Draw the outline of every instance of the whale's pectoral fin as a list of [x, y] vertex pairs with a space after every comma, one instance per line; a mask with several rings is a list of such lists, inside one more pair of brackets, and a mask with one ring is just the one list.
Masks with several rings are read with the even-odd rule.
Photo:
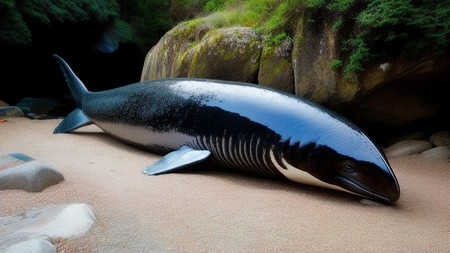
[[155, 163], [146, 167], [143, 171], [144, 174], [151, 175], [157, 175], [172, 172], [183, 168], [193, 164], [198, 163], [207, 159], [211, 152], [207, 150], [196, 150], [191, 148], [187, 146], [182, 146], [180, 149], [169, 153], [162, 158], [162, 159]]
[[79, 128], [87, 125], [92, 124], [92, 123], [82, 110], [77, 108], [65, 117], [56, 128], [55, 128], [53, 133], [65, 133], [70, 132]]

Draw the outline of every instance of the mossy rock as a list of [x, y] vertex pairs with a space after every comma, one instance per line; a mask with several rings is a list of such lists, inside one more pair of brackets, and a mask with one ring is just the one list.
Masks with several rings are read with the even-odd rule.
[[185, 22], [178, 25], [164, 35], [161, 39], [148, 53], [145, 60], [141, 77], [141, 81], [146, 80], [153, 80], [172, 77], [186, 77], [189, 69], [185, 65], [181, 64], [184, 60], [187, 52], [200, 42], [205, 35], [210, 31], [210, 27], [200, 22]]
[[274, 46], [265, 45], [261, 55], [260, 68], [259, 70], [258, 81], [261, 85], [279, 90], [293, 94], [295, 91], [294, 79], [294, 75], [292, 65], [292, 41], [286, 40], [279, 44]]
[[193, 49], [188, 58], [191, 62], [188, 74], [188, 77], [198, 77], [215, 79], [239, 81], [257, 83], [257, 79], [262, 46], [262, 39], [253, 29], [244, 27], [233, 27], [231, 28], [224, 28], [216, 30], [210, 33], [197, 45]]

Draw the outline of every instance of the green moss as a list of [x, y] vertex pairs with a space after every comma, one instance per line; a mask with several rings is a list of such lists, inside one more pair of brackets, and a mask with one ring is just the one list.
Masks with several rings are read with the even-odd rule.
[[333, 59], [330, 64], [331, 69], [335, 70], [336, 71], [340, 69], [343, 65], [343, 61], [342, 60], [334, 59]]
[[311, 26], [318, 25], [318, 22], [328, 22], [339, 35], [341, 46], [339, 64], [335, 62], [330, 66], [335, 69], [339, 68], [348, 78], [354, 73], [364, 72], [367, 61], [378, 59], [382, 59], [402, 54], [407, 55], [416, 55], [430, 48], [437, 54], [450, 51], [450, 1], [437, 1], [429, 0], [419, 1], [375, 0], [371, 1], [361, 0], [252, 0], [245, 1], [229, 0], [213, 0], [216, 6], [220, 6], [220, 12], [213, 14], [212, 19], [221, 20], [215, 24], [221, 27], [240, 25], [252, 27], [263, 34], [269, 44], [275, 44], [284, 39], [288, 39], [298, 32], [292, 29], [292, 20], [298, 20], [298, 14], [301, 10], [305, 11], [305, 25]]
[[182, 23], [182, 24], [177, 26], [176, 28], [171, 31], [173, 36], [179, 38], [177, 37], [186, 38], [192, 37], [199, 25], [203, 24], [203, 21], [200, 19], [195, 19], [193, 20], [187, 21]]
[[284, 32], [278, 34], [273, 36], [272, 34], [267, 35], [265, 38], [265, 42], [268, 47], [271, 47], [279, 45], [281, 42], [286, 41], [291, 41], [292, 39], [291, 37]]

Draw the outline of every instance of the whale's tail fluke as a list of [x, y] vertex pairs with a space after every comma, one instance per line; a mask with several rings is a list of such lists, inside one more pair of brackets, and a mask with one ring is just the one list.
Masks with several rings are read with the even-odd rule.
[[52, 55], [56, 59], [60, 66], [73, 97], [78, 107], [81, 107], [82, 97], [89, 92], [83, 83], [75, 74], [69, 66], [61, 57], [56, 54]]
[[92, 123], [85, 113], [82, 110], [82, 105], [83, 97], [87, 95], [89, 92], [85, 86], [79, 78], [75, 74], [69, 66], [61, 57], [56, 54], [52, 55], [54, 56], [59, 64], [64, 75], [66, 81], [72, 94], [73, 98], [76, 103], [78, 108], [65, 117], [61, 123], [54, 129], [54, 133], [63, 133], [70, 132], [76, 129], [86, 125], [92, 124]]

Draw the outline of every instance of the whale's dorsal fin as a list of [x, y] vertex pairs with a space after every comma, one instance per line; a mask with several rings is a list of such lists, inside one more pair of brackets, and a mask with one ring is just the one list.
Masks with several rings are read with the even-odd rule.
[[53, 133], [65, 133], [70, 132], [79, 128], [93, 123], [89, 120], [89, 119], [81, 109], [76, 109], [73, 111], [64, 118], [56, 128], [55, 128]]
[[151, 175], [157, 175], [161, 174], [168, 173], [178, 170], [193, 164], [198, 163], [207, 159], [211, 153], [210, 151], [206, 150], [196, 150], [191, 148], [187, 146], [183, 146], [179, 149], [171, 152], [165, 155], [162, 159], [155, 163], [146, 167], [143, 171], [144, 174]]

